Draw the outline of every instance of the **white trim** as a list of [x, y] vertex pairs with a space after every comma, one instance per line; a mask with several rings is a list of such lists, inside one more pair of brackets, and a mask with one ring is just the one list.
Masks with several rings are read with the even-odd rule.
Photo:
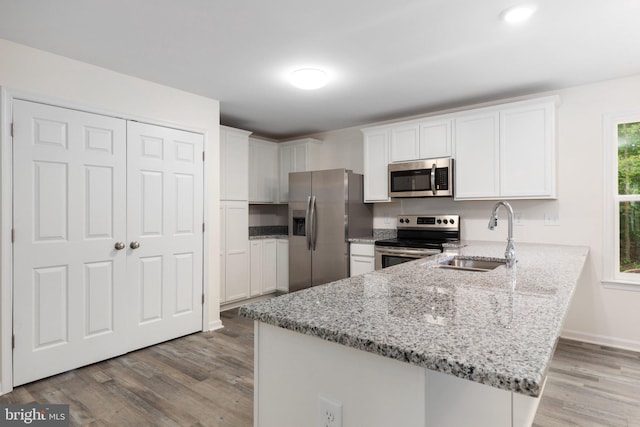
[[604, 280], [601, 282], [604, 288], [617, 290], [634, 291], [640, 292], [640, 283], [636, 282], [623, 281], [617, 280]]
[[204, 331], [206, 332], [209, 331], [213, 331], [221, 329], [225, 328], [224, 327], [221, 321], [222, 320], [213, 320], [208, 323], [208, 330]]
[[[208, 133], [206, 129], [183, 125], [178, 123], [130, 114], [123, 114], [103, 109], [72, 103], [67, 101], [3, 87], [0, 86], [0, 225], [0, 395], [13, 391], [12, 335], [13, 331], [13, 301], [12, 297], [13, 283], [13, 267], [12, 263], [13, 251], [11, 240], [13, 192], [12, 181], [12, 163], [10, 126], [12, 119], [12, 105], [14, 100], [18, 99], [133, 121], [201, 134], [203, 138], [203, 150], [207, 153], [208, 141]], [[209, 267], [209, 229], [214, 225], [207, 223], [209, 194], [207, 182], [208, 175], [206, 158], [211, 156], [205, 155], [205, 162], [203, 166], [203, 216], [205, 224], [205, 232], [203, 238], [203, 277], [202, 290], [205, 300], [202, 310], [202, 331], [207, 327], [218, 329], [222, 326], [220, 320], [209, 322], [208, 317], [209, 277], [208, 273]]]
[[636, 202], [640, 201], [640, 195], [619, 195], [617, 186], [618, 178], [617, 152], [618, 148], [618, 124], [640, 122], [640, 111], [627, 111], [616, 113], [608, 113], [603, 116], [603, 189], [604, 193], [603, 214], [603, 241], [604, 245], [603, 266], [603, 286], [612, 289], [640, 291], [640, 275], [620, 272], [620, 250], [619, 231], [620, 227], [619, 218], [620, 214], [619, 209], [620, 203], [629, 201]]
[[563, 330], [560, 337], [572, 340], [587, 343], [604, 346], [617, 348], [636, 352], [640, 352], [640, 341], [612, 337], [595, 334], [586, 333], [572, 330]]
[[12, 225], [12, 159], [10, 126], [12, 114], [11, 101], [11, 96], [4, 87], [0, 87], [0, 147], [0, 276], [0, 394], [4, 394], [13, 390], [12, 338], [13, 330], [13, 313], [12, 300], [13, 282], [11, 229]]

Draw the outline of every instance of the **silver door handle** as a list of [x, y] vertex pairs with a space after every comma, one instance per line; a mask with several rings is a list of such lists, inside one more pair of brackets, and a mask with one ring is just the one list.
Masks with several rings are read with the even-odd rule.
[[131, 249], [138, 249], [140, 247], [140, 243], [136, 241], [132, 241], [129, 246], [130, 246]]
[[114, 247], [115, 247], [116, 250], [121, 250], [125, 248], [125, 243], [123, 242], [116, 242]]
[[432, 165], [430, 177], [431, 181], [431, 188], [433, 195], [436, 195], [436, 163], [432, 164]]

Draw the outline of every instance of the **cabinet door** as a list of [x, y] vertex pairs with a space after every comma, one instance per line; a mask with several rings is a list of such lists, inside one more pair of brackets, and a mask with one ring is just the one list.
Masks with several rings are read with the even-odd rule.
[[294, 171], [294, 151], [292, 146], [281, 146], [279, 149], [279, 173], [280, 177], [279, 182], [279, 192], [278, 201], [281, 203], [287, 203], [289, 199], [289, 187], [288, 176], [290, 172]]
[[455, 194], [456, 199], [490, 198], [499, 196], [499, 112], [484, 112], [476, 114], [466, 115], [455, 119]]
[[356, 276], [362, 274], [374, 271], [375, 264], [374, 262], [374, 258], [364, 256], [352, 255], [350, 259], [350, 277]]
[[501, 174], [500, 179], [501, 197], [555, 197], [555, 191], [554, 184], [555, 180], [554, 143], [554, 105], [552, 101], [542, 104], [528, 105], [502, 110], [500, 116], [500, 168]]
[[420, 141], [419, 154], [422, 159], [445, 157], [450, 157], [452, 154], [451, 145], [452, 141], [451, 132], [451, 119], [443, 120], [428, 120], [420, 124]]
[[416, 123], [412, 123], [391, 128], [391, 140], [390, 144], [391, 150], [391, 161], [394, 162], [415, 160], [420, 158], [420, 126]]
[[222, 303], [226, 302], [226, 285], [225, 287], [226, 279], [226, 226], [226, 207], [221, 203], [220, 210], [220, 246], [221, 244], [220, 251], [220, 302]]
[[291, 172], [303, 172], [309, 170], [309, 143], [300, 143], [292, 146], [293, 150], [293, 167]]
[[225, 128], [221, 130], [221, 165], [220, 169], [221, 173], [221, 200], [248, 200], [248, 181], [249, 177], [248, 158], [248, 132]]
[[364, 201], [368, 202], [389, 201], [388, 188], [389, 143], [387, 130], [364, 132]]
[[262, 240], [250, 240], [250, 295], [253, 297], [261, 294], [262, 292], [263, 263]]
[[277, 291], [289, 292], [289, 263], [288, 259], [289, 255], [289, 244], [288, 240], [282, 239], [277, 239], [276, 243], [277, 249], [277, 266], [276, 270], [277, 276]]
[[277, 287], [277, 252], [276, 239], [266, 239], [262, 241], [262, 292], [265, 293], [274, 292]]
[[276, 144], [264, 141], [249, 140], [249, 201], [256, 203], [272, 203], [276, 202], [276, 193], [278, 185], [277, 167], [278, 159], [278, 149]]
[[226, 228], [225, 232], [226, 242], [225, 265], [225, 283], [224, 283], [227, 302], [248, 297], [250, 292], [249, 281], [250, 279], [248, 265], [249, 265], [248, 224], [248, 206], [247, 202], [225, 202], [225, 222]]

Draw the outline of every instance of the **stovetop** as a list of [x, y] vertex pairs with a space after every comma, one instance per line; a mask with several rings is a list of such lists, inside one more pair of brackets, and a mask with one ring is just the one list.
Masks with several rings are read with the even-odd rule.
[[397, 219], [398, 234], [396, 238], [391, 239], [379, 240], [374, 243], [378, 246], [416, 248], [437, 249], [442, 249], [444, 243], [454, 243], [459, 241], [460, 237], [460, 220], [458, 215], [399, 215]]

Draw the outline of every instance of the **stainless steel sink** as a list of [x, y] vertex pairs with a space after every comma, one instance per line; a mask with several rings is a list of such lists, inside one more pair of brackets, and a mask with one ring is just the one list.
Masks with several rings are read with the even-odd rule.
[[434, 268], [448, 269], [466, 271], [487, 272], [501, 266], [506, 265], [507, 259], [489, 258], [467, 257], [457, 256], [443, 264], [434, 265]]

